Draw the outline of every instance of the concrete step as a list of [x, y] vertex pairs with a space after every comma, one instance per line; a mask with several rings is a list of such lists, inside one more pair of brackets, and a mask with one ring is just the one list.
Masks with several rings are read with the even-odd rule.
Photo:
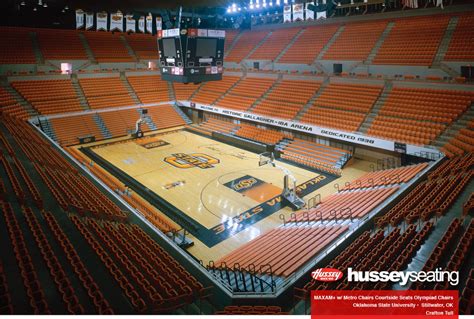
[[43, 65], [45, 61], [40, 46], [38, 38], [36, 32], [30, 32], [29, 34], [32, 42], [32, 46], [36, 60], [36, 63], [40, 65]]
[[460, 73], [453, 69], [449, 66], [446, 64], [442, 62], [440, 62], [440, 63], [432, 65], [432, 68], [438, 68], [445, 72], [446, 73], [451, 77], [454, 78], [460, 76]]
[[328, 76], [323, 82], [320, 87], [318, 91], [316, 91], [305, 106], [298, 112], [293, 120], [298, 121], [300, 121], [313, 104], [316, 99], [317, 99], [327, 86], [330, 82]]
[[197, 89], [193, 92], [189, 98], [189, 100], [192, 100], [196, 94], [200, 91], [203, 86], [205, 82], [203, 83], [201, 83]]
[[[145, 123], [148, 125], [151, 130], [156, 130], [158, 129], [156, 125], [152, 119], [152, 118], [148, 116], [144, 118]], [[141, 115], [141, 109], [137, 109], [137, 111], [139, 115], [140, 117]]]
[[90, 108], [90, 106], [87, 99], [79, 82], [76, 75], [73, 75], [71, 79], [72, 85], [78, 97], [78, 99], [80, 103], [84, 110], [89, 110]]
[[283, 79], [280, 75], [277, 80], [272, 84], [268, 90], [264, 92], [261, 97], [256, 100], [249, 108], [248, 111], [253, 111], [258, 104], [260, 104], [261, 101], [265, 100], [269, 93], [271, 93], [274, 89], [276, 87], [280, 84]]
[[456, 28], [459, 19], [460, 18], [456, 16], [452, 16], [450, 20], [446, 29], [443, 37], [438, 48], [438, 50], [433, 61], [433, 65], [437, 65], [443, 60], [446, 53], [449, 47], [450, 42], [454, 31]]
[[226, 52], [224, 52], [224, 53], [225, 58], [231, 51], [242, 36], [243, 34], [242, 30], [234, 39], [232, 43], [226, 48]]
[[176, 104], [172, 104], [172, 106], [176, 111], [183, 119], [186, 123], [187, 125], [192, 124], [192, 120], [190, 119], [189, 118]]
[[302, 28], [293, 38], [290, 42], [280, 53], [276, 58], [274, 62], [277, 63], [279, 60], [298, 39], [305, 31], [307, 29]]
[[97, 64], [97, 60], [96, 60], [93, 52], [89, 45], [87, 40], [84, 34], [82, 33], [78, 33], [80, 39], [86, 52], [86, 54], [88, 58], [91, 62], [93, 64]]
[[142, 103], [141, 101], [134, 90], [133, 89], [126, 76], [124, 72], [121, 72], [120, 74], [120, 78], [125, 87], [126, 87], [129, 94], [137, 105]]
[[53, 128], [49, 120], [45, 117], [41, 117], [39, 120], [40, 126], [43, 132], [44, 132], [51, 138], [55, 141], [58, 142], [57, 137]]
[[248, 59], [262, 44], [270, 37], [273, 32], [271, 31], [254, 47], [242, 60]]
[[168, 92], [170, 100], [176, 100], [176, 98], [174, 90], [172, 84], [172, 82], [167, 82]]
[[467, 128], [469, 123], [474, 119], [474, 103], [471, 104], [464, 113], [463, 113], [444, 130], [432, 144], [438, 146], [438, 145], [442, 146], [459, 133], [460, 129]]
[[321, 60], [326, 52], [337, 39], [340, 34], [342, 33], [345, 28], [345, 26], [343, 25], [339, 27], [339, 28], [331, 38], [326, 44], [321, 51], [317, 57], [316, 60]]
[[128, 52], [128, 54], [132, 57], [135, 62], [137, 62], [139, 61], [138, 57], [135, 52], [129, 44], [126, 38], [122, 35], [120, 35], [120, 38], [122, 42], [126, 48]]
[[246, 76], [244, 75], [237, 81], [222, 95], [213, 102], [212, 105], [216, 105], [222, 99], [230, 92], [231, 92], [233, 88], [237, 86], [242, 80], [246, 78]]
[[393, 83], [392, 82], [387, 80], [382, 91], [379, 95], [376, 101], [369, 112], [359, 128], [358, 131], [366, 134], [371, 125], [373, 121], [377, 116], [382, 108], [393, 87]]
[[30, 117], [37, 116], [39, 115], [38, 111], [15, 89], [14, 89], [11, 85], [7, 84], [3, 86], [6, 91], [9, 92], [10, 95], [14, 97], [14, 98], [20, 106], [26, 110]]
[[102, 118], [99, 114], [100, 113], [95, 113], [93, 116], [93, 118], [95, 122], [99, 128], [102, 134], [106, 139], [111, 138], [112, 138], [112, 134], [111, 134]]
[[381, 35], [372, 49], [367, 59], [364, 63], [365, 64], [371, 64], [372, 62], [379, 50], [385, 40], [390, 33], [395, 24], [394, 22], [389, 22]]

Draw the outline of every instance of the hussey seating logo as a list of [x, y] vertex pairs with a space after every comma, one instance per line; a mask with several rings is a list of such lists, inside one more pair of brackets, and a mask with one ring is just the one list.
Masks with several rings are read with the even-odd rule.
[[337, 269], [331, 268], [318, 268], [311, 273], [313, 279], [319, 281], [327, 282], [331, 282], [336, 281], [341, 279], [343, 275], [343, 273]]

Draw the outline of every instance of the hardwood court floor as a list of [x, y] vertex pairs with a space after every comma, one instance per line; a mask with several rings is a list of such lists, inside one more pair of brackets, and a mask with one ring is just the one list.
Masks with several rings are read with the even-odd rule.
[[[258, 167], [258, 155], [208, 138], [185, 131], [174, 131], [147, 138], [138, 143], [133, 140], [124, 140], [117, 143], [93, 146], [93, 151], [100, 156], [150, 189], [206, 228], [211, 228], [258, 205], [279, 188], [283, 189], [283, 172], [270, 166]], [[207, 263], [210, 260], [215, 260], [248, 241], [269, 230], [281, 225], [280, 214], [284, 215], [288, 220], [292, 211], [290, 207], [286, 207], [261, 220], [232, 236], [213, 246], [209, 247], [193, 236], [194, 246], [188, 249], [191, 254]], [[360, 176], [369, 170], [369, 162], [354, 160], [344, 171], [343, 176], [335, 181], [342, 184]], [[247, 195], [238, 192], [226, 185], [245, 176], [249, 176], [266, 183], [255, 188]], [[284, 163], [277, 163], [290, 170], [300, 184], [318, 176], [317, 173]], [[319, 193], [323, 198], [335, 192], [333, 182], [306, 196], [306, 200]], [[208, 168], [199, 168], [203, 162], [213, 166]], [[254, 193], [259, 189], [263, 190], [260, 198]], [[149, 149], [143, 146], [150, 143]]]
[[[124, 142], [103, 146], [95, 147], [93, 151], [112, 164], [126, 173], [194, 219], [204, 226], [210, 228], [223, 220], [236, 215], [261, 203], [250, 196], [246, 196], [224, 185], [243, 176], [248, 175], [283, 189], [283, 174], [279, 169], [268, 166], [258, 167], [258, 155], [235, 147], [212, 140], [186, 131], [180, 131], [167, 134], [160, 135], [159, 139], [169, 144], [148, 149], [131, 140]], [[186, 164], [181, 167], [174, 166], [178, 160], [174, 160], [174, 154], [201, 154], [220, 161], [209, 168], [190, 167]], [[282, 163], [281, 166], [288, 168], [295, 176], [300, 183], [315, 177], [316, 173]], [[174, 187], [173, 183], [182, 182]], [[165, 162], [166, 157], [171, 163]]]

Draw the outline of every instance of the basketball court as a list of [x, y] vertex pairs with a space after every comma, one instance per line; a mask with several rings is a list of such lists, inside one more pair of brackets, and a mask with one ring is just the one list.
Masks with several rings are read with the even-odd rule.
[[[283, 188], [284, 173], [282, 169], [269, 165], [259, 166], [259, 155], [212, 139], [183, 130], [150, 134], [140, 139], [122, 139], [92, 144], [88, 149], [106, 162], [105, 169], [109, 164], [124, 175], [140, 184], [138, 192], [146, 191], [175, 207], [178, 215], [167, 215], [175, 221], [185, 219], [197, 227], [189, 235], [195, 245], [187, 250], [195, 256], [205, 261], [214, 260], [266, 231], [282, 224], [281, 214], [288, 220], [293, 211], [280, 195]], [[297, 191], [306, 202], [324, 189], [328, 193], [334, 193], [333, 185], [336, 180], [341, 183], [342, 179], [331, 175], [302, 168], [277, 160], [278, 165], [292, 173], [297, 181]], [[368, 169], [360, 166], [350, 174], [343, 174], [346, 180], [363, 173]]]

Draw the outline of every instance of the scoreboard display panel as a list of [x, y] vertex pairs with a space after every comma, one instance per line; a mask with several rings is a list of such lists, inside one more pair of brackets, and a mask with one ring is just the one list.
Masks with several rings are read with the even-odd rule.
[[221, 30], [199, 29], [179, 29], [162, 30], [158, 31], [158, 45], [160, 60], [160, 69], [163, 80], [175, 82], [189, 83], [191, 82], [196, 83], [221, 80], [223, 71], [224, 59], [224, 51], [225, 31]]

